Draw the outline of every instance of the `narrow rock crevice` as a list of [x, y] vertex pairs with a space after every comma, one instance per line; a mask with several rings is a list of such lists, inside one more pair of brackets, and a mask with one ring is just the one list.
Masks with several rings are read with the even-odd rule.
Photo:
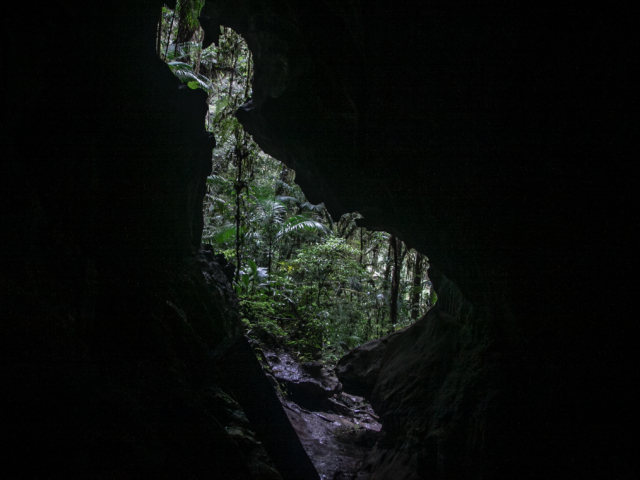
[[366, 456], [378, 441], [381, 425], [369, 402], [364, 398], [343, 391], [342, 386], [336, 376], [335, 369], [318, 362], [299, 362], [293, 353], [274, 336], [264, 331], [253, 332], [251, 342], [264, 370], [286, 413], [290, 422], [321, 479], [334, 480], [354, 479]]

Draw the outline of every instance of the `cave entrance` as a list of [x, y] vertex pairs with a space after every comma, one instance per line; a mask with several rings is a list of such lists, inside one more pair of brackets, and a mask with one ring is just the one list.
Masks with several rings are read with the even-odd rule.
[[427, 272], [428, 260], [391, 234], [359, 228], [355, 221], [362, 216], [354, 211], [334, 221], [323, 204], [311, 204], [295, 181], [295, 172], [263, 151], [238, 121], [235, 114], [239, 107], [251, 100], [254, 71], [252, 53], [243, 37], [230, 28], [223, 27], [217, 42], [203, 49], [204, 32], [193, 18], [182, 14], [179, 3], [175, 11], [164, 7], [158, 28], [157, 53], [189, 88], [202, 90], [207, 93], [206, 129], [215, 136], [217, 143], [212, 156], [212, 173], [208, 178], [203, 207], [204, 226], [202, 238], [204, 248], [216, 252], [237, 265], [233, 280], [234, 288], [239, 296], [244, 324], [249, 336], [263, 332], [279, 338], [303, 361], [321, 360], [332, 365], [349, 350], [361, 344], [407, 326], [422, 316], [435, 300]]

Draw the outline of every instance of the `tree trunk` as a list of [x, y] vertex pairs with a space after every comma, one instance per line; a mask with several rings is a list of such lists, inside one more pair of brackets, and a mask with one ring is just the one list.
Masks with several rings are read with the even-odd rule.
[[162, 34], [163, 14], [163, 8], [160, 9], [160, 14], [157, 32], [157, 54], [160, 59], [162, 57], [161, 52], [161, 38]]
[[251, 81], [250, 81], [252, 74], [252, 53], [250, 50], [248, 53], [249, 60], [248, 58], [248, 63], [246, 80], [245, 91], [245, 95], [243, 101], [246, 102], [249, 97], [249, 90]]
[[169, 46], [174, 22], [176, 17], [177, 11], [177, 3], [173, 13], [173, 14], [170, 26], [168, 30], [167, 37], [167, 44], [165, 49], [164, 58], [166, 60], [168, 54], [168, 50]]
[[[228, 93], [227, 96], [229, 100], [229, 105], [231, 102], [232, 96], [232, 88], [235, 77], [235, 74], [237, 66], [238, 56], [238, 52], [237, 50], [238, 46], [235, 42], [232, 54], [234, 55], [234, 64], [230, 80]], [[234, 106], [235, 104], [236, 99], [234, 97]]]
[[[178, 43], [185, 43], [191, 41], [198, 27], [197, 24], [190, 23], [189, 19], [193, 18], [194, 14], [196, 13], [195, 6], [195, 2], [188, 0], [184, 0], [180, 2], [180, 6], [176, 2], [176, 10], [179, 10], [179, 26], [176, 38], [176, 48]], [[185, 63], [191, 63], [190, 60]]]
[[389, 278], [391, 270], [392, 261], [391, 257], [392, 253], [392, 245], [395, 240], [395, 238], [392, 234], [389, 239], [388, 251], [387, 252], [387, 260], [383, 280], [383, 288], [387, 288], [389, 284]]
[[272, 265], [273, 245], [273, 241], [271, 232], [269, 232], [269, 237], [268, 235], [269, 240], [268, 245], [268, 266], [267, 273], [270, 278]]
[[240, 234], [241, 222], [241, 214], [240, 199], [243, 188], [242, 174], [243, 158], [242, 154], [239, 149], [236, 149], [236, 157], [238, 162], [236, 183], [234, 184], [236, 195], [236, 210], [235, 214], [236, 226], [236, 260], [237, 264], [236, 271], [236, 280], [239, 279], [241, 264], [240, 252], [241, 246], [241, 238]]
[[282, 168], [279, 176], [279, 180], [275, 186], [275, 196], [281, 196], [286, 193], [285, 190], [285, 185], [289, 185], [290, 170], [286, 166], [285, 164], [282, 164]]
[[399, 264], [399, 256], [398, 252], [399, 244], [398, 246], [399, 240], [393, 235], [391, 235], [390, 240], [391, 248], [393, 252], [393, 268], [391, 286], [390, 313], [390, 317], [389, 334], [393, 331], [394, 326], [397, 322], [398, 304], [398, 296], [400, 279]]
[[[201, 60], [202, 56], [202, 50], [201, 45], [197, 50], [197, 54], [196, 63], [194, 69], [195, 73], [198, 74], [200, 73]], [[200, 30], [197, 30], [195, 36], [196, 34], [196, 40], [201, 43], [203, 39], [200, 39], [200, 36], [204, 37], [204, 32], [202, 32], [202, 35]]]
[[377, 270], [379, 261], [378, 255], [379, 257], [379, 244], [377, 243], [377, 239], [374, 239], [375, 242], [374, 246], [371, 251], [372, 253], [372, 268], [374, 272]]
[[422, 272], [423, 258], [420, 253], [416, 252], [413, 273], [413, 285], [411, 299], [411, 319], [414, 321], [418, 319], [420, 312], [420, 302], [422, 287]]

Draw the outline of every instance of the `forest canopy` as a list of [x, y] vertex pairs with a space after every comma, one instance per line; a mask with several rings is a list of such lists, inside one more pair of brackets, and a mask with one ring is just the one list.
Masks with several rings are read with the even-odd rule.
[[234, 115], [238, 107], [250, 100], [253, 71], [252, 55], [242, 37], [229, 28], [222, 28], [219, 42], [202, 49], [204, 34], [197, 20], [203, 2], [198, 0], [178, 0], [175, 11], [164, 6], [158, 27], [157, 52], [174, 74], [190, 88], [204, 90], [208, 96], [207, 130], [215, 135], [218, 144], [212, 155], [212, 173], [207, 180], [207, 191], [203, 205], [204, 223], [203, 242], [237, 265], [232, 285], [239, 296], [243, 322], [250, 337], [265, 331], [278, 337], [303, 359], [316, 358], [332, 363], [348, 350], [360, 344], [404, 327], [421, 317], [436, 299], [427, 275], [428, 263], [426, 258], [389, 233], [370, 231], [355, 224], [360, 214], [354, 212], [333, 220], [323, 204], [311, 204], [295, 181], [295, 172], [263, 151], [244, 130]]

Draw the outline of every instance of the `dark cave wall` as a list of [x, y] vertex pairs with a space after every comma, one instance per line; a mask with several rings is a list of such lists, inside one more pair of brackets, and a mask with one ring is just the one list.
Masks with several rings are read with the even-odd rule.
[[559, 478], [590, 477], [593, 472], [574, 440], [579, 434], [567, 419], [558, 419], [554, 412], [559, 406], [552, 382], [539, 376], [553, 373], [548, 367], [540, 369], [540, 358], [531, 363], [491, 328], [491, 311], [471, 304], [454, 283], [440, 274], [433, 272], [434, 285], [438, 292], [438, 302], [424, 317], [399, 334], [389, 337], [371, 397], [372, 404], [383, 425], [382, 435], [376, 447], [365, 459], [361, 469], [363, 477], [378, 480], [394, 478], [416, 479], [429, 478]]
[[[363, 225], [391, 231], [424, 253], [475, 311], [483, 334], [456, 337], [469, 319], [440, 318], [437, 310], [414, 331], [430, 331], [402, 350], [432, 348], [426, 339], [450, 339], [455, 346], [436, 367], [411, 357], [394, 361], [434, 375], [415, 390], [417, 423], [390, 423], [386, 447], [391, 458], [407, 438], [420, 442], [421, 461], [408, 464], [407, 478], [434, 473], [445, 479], [468, 474], [480, 454], [496, 459], [483, 464], [484, 479], [506, 477], [537, 456], [553, 460], [526, 471], [535, 479], [586, 472], [593, 477], [622, 477], [637, 466], [626, 438], [635, 429], [631, 414], [637, 356], [630, 319], [636, 305], [630, 287], [636, 263], [631, 233], [637, 207], [632, 187], [632, 158], [626, 149], [637, 126], [629, 71], [633, 69], [630, 17], [621, 11], [493, 3], [474, 7], [456, 2], [398, 3], [345, 1], [219, 0], [205, 6], [211, 23], [231, 26], [247, 38], [256, 62], [254, 100], [237, 115], [266, 151], [292, 166], [311, 201], [325, 201], [333, 215], [358, 209], [364, 216]], [[203, 130], [204, 94], [182, 88], [155, 56], [155, 28], [161, 1], [109, 3], [51, 3], [34, 10], [12, 5], [3, 18], [4, 45], [21, 45], [7, 50], [7, 65], [20, 65], [19, 73], [5, 93], [1, 203], [2, 365], [7, 394], [2, 404], [19, 456], [30, 468], [82, 474], [107, 472], [123, 454], [129, 458], [117, 472], [208, 472], [219, 459], [237, 479], [247, 475], [247, 462], [207, 418], [217, 401], [206, 393], [222, 382], [193, 372], [215, 370], [208, 351], [240, 333], [224, 281], [202, 276], [203, 263], [193, 253], [199, 245], [200, 203], [212, 141]], [[448, 394], [429, 396], [479, 366], [500, 373], [479, 382], [497, 381], [498, 402], [480, 405], [487, 392], [470, 383], [455, 387], [467, 406], [442, 406]], [[459, 451], [467, 440], [458, 437], [475, 411], [495, 413], [497, 429], [469, 457]], [[203, 427], [193, 440], [158, 425]], [[435, 465], [439, 450], [428, 439], [445, 437], [446, 461]], [[175, 450], [175, 470], [164, 471], [163, 452]], [[132, 443], [127, 429], [142, 420], [143, 433]], [[220, 446], [221, 456], [210, 458], [203, 444]], [[371, 457], [379, 472], [395, 464]], [[379, 407], [395, 413], [397, 397]], [[142, 464], [133, 459], [141, 447], [146, 453]], [[453, 327], [440, 331], [437, 321]]]
[[[200, 249], [202, 199], [215, 141], [204, 129], [206, 94], [184, 87], [155, 55], [155, 33], [161, 1], [100, 3], [52, 3], [39, 8], [36, 16], [27, 7], [11, 6], [2, 22], [7, 41], [21, 41], [22, 49], [9, 54], [9, 61], [23, 65], [20, 82], [5, 97], [3, 136], [8, 152], [2, 163], [0, 279], [0, 377], [4, 389], [0, 404], [5, 434], [2, 457], [6, 470], [25, 478], [146, 478], [311, 479], [318, 478], [266, 379], [261, 376], [258, 361], [238, 343], [243, 337], [235, 293], [212, 252]], [[262, 411], [249, 403], [242, 391], [245, 382], [254, 386], [254, 394], [265, 400]], [[242, 360], [241, 368], [224, 359], [229, 356]], [[280, 431], [279, 440], [273, 443], [267, 432]], [[238, 430], [245, 434], [239, 439], [228, 432]]]
[[3, 136], [8, 151], [2, 162], [1, 339], [2, 416], [6, 434], [2, 456], [7, 470], [29, 478], [82, 478], [144, 476], [183, 478], [218, 470], [221, 475], [251, 478], [247, 460], [222, 429], [230, 422], [220, 415], [215, 419], [208, 412], [225, 407], [208, 350], [223, 340], [240, 335], [241, 329], [230, 286], [215, 264], [209, 266], [204, 258], [184, 260], [200, 243], [196, 216], [200, 211], [197, 183], [204, 182], [213, 144], [203, 130], [205, 109], [203, 93], [183, 89], [153, 53], [158, 2], [133, 7], [117, 3], [106, 6], [51, 2], [38, 8], [37, 14], [24, 7], [11, 6], [2, 20], [6, 41], [21, 43], [22, 48], [8, 53], [8, 62], [22, 65], [20, 79], [5, 97]]
[[[626, 389], [638, 359], [628, 333], [635, 329], [622, 319], [628, 317], [633, 245], [626, 218], [638, 209], [629, 180], [631, 133], [637, 125], [629, 82], [632, 69], [630, 25], [623, 12], [582, 6], [510, 5], [498, 2], [474, 6], [457, 2], [365, 2], [209, 1], [204, 13], [243, 34], [254, 53], [256, 68], [253, 99], [236, 115], [263, 148], [297, 171], [297, 180], [312, 201], [324, 201], [334, 216], [354, 209], [365, 215], [360, 224], [392, 232], [430, 257], [430, 263], [453, 283], [473, 309], [482, 334], [463, 341], [449, 357], [461, 370], [438, 365], [436, 383], [425, 382], [431, 389], [441, 389], [476, 367], [502, 371], [493, 417], [499, 417], [481, 450], [491, 466], [476, 472], [477, 477], [508, 478], [521, 464], [522, 474], [543, 477], [623, 475], [636, 462], [622, 439], [632, 432], [627, 416], [633, 402]], [[437, 472], [444, 478], [466, 478], [475, 469], [462, 466], [464, 438], [448, 440], [446, 468], [433, 466], [438, 453], [414, 467], [411, 476]], [[428, 405], [449, 399], [422, 390], [425, 429], [443, 425]], [[460, 397], [473, 403], [485, 398], [463, 383], [458, 385]], [[408, 353], [396, 361], [418, 370], [432, 368], [428, 361], [420, 365]], [[476, 348], [484, 364], [465, 361]], [[473, 409], [452, 409], [448, 415], [473, 415]], [[449, 422], [450, 434], [464, 432]], [[396, 432], [391, 437], [402, 444], [403, 435]], [[452, 320], [470, 329], [469, 320]], [[609, 301], [621, 295], [626, 301]]]

